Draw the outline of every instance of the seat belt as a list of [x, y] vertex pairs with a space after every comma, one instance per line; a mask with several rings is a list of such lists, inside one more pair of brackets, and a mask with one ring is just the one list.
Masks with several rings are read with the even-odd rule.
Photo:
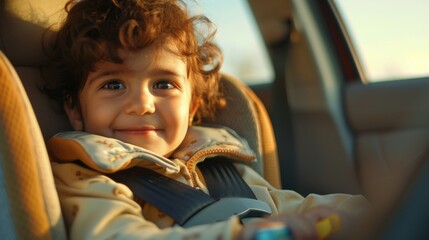
[[139, 167], [135, 167], [109, 175], [113, 180], [127, 185], [137, 198], [146, 202], [156, 207], [161, 211], [173, 218], [179, 226], [188, 227], [225, 220], [236, 214], [241, 219], [266, 216], [272, 213], [271, 209], [266, 203], [256, 199], [255, 195], [230, 161], [216, 156], [216, 158], [208, 159], [198, 165], [205, 179], [210, 195], [207, 194], [188, 185], [165, 176], [149, 169]]
[[217, 157], [212, 159], [207, 159], [203, 162], [198, 164], [199, 169], [203, 175], [206, 182], [206, 185], [212, 198], [219, 199], [227, 197], [244, 197], [248, 198], [257, 199], [253, 192], [248, 185], [243, 179], [238, 172], [231, 161], [227, 159], [221, 157]]

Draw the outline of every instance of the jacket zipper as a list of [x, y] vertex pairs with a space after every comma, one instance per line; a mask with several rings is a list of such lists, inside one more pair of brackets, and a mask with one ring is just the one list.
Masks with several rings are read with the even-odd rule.
[[187, 170], [188, 170], [191, 176], [192, 186], [193, 188], [198, 187], [193, 173], [194, 169], [199, 162], [206, 157], [212, 155], [217, 154], [223, 154], [227, 155], [232, 156], [237, 159], [248, 161], [255, 159], [255, 155], [249, 155], [236, 150], [226, 149], [216, 148], [218, 149], [213, 149], [205, 150], [198, 152], [191, 157], [186, 163]]

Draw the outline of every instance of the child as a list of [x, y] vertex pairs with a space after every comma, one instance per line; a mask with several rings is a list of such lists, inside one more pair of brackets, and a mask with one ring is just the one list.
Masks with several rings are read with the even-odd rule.
[[[202, 26], [210, 26], [210, 22], [205, 17], [188, 17], [184, 3], [177, 0], [86, 0], [67, 3], [68, 17], [58, 32], [54, 47], [57, 66], [65, 75], [57, 85], [48, 87], [51, 93], [59, 93], [66, 113], [75, 132], [60, 133], [49, 140], [48, 147], [53, 161], [52, 166], [70, 239], [227, 239], [252, 238], [274, 224], [284, 230], [285, 222], [292, 230], [295, 238], [316, 236], [315, 222], [323, 217], [342, 212], [354, 213], [367, 204], [361, 197], [338, 194], [325, 196], [311, 195], [305, 198], [292, 191], [274, 189], [260, 176], [247, 165], [255, 156], [246, 142], [228, 128], [193, 126], [204, 118], [212, 117], [216, 110], [224, 105], [219, 84], [219, 70], [222, 60], [221, 52], [211, 41], [213, 33]], [[233, 216], [220, 222], [185, 228], [175, 225], [175, 221], [153, 205], [135, 196], [128, 186], [113, 180], [113, 173], [125, 172], [132, 168], [150, 169], [208, 194], [208, 190], [198, 164], [216, 156], [226, 157], [236, 168], [258, 198], [268, 204], [274, 216], [242, 225], [237, 217]], [[198, 28], [207, 31], [197, 33]]]

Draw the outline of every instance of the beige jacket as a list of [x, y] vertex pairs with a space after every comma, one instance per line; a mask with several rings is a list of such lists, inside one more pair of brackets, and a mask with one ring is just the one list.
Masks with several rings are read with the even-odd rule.
[[[207, 192], [204, 181], [195, 165], [206, 158], [221, 155], [236, 160], [235, 166], [254, 192], [257, 198], [268, 203], [274, 213], [299, 213], [319, 205], [326, 205], [350, 212], [359, 211], [360, 207], [365, 207], [366, 202], [362, 197], [342, 194], [320, 195], [311, 194], [305, 198], [293, 191], [275, 189], [247, 164], [254, 160], [254, 155], [247, 143], [231, 130], [224, 128], [191, 127], [184, 141], [175, 153], [168, 159], [138, 147], [113, 139], [81, 132], [69, 132], [61, 133], [49, 140], [48, 147], [53, 161], [52, 166], [62, 208], [70, 239], [235, 239], [242, 226], [237, 217], [233, 217], [226, 221], [212, 224], [193, 227], [185, 229], [174, 225], [174, 221], [154, 207], [143, 203], [139, 204], [133, 200], [133, 193], [123, 184], [117, 183], [103, 174], [111, 173], [135, 166], [148, 168]], [[85, 168], [73, 162], [79, 160], [90, 168]]]

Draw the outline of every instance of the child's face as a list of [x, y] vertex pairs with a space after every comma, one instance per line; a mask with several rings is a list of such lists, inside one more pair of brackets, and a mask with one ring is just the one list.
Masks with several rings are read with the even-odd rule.
[[79, 95], [80, 107], [70, 108], [66, 107], [66, 111], [72, 124], [75, 129], [118, 139], [144, 148], [167, 157], [177, 148], [184, 138], [188, 128], [191, 109], [195, 109], [191, 104], [191, 86], [188, 78], [187, 67], [184, 61], [169, 51], [167, 45], [160, 48], [151, 47], [133, 53], [122, 51], [118, 52], [124, 61], [120, 64], [109, 62], [100, 62], [95, 65], [95, 71], [90, 72], [86, 83]]

